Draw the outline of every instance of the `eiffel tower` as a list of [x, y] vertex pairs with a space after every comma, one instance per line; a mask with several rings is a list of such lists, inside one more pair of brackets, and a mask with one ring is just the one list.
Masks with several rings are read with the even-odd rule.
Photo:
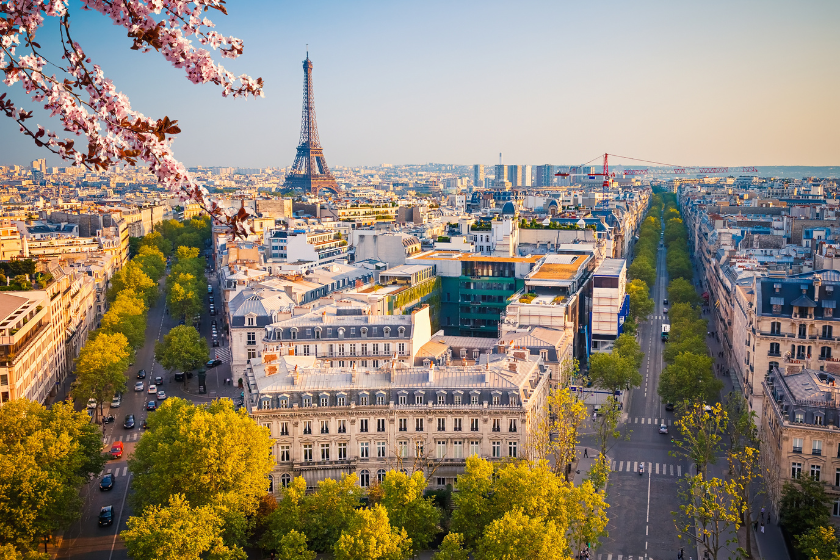
[[312, 81], [312, 72], [313, 64], [310, 60], [308, 54], [303, 62], [304, 77], [302, 118], [300, 138], [296, 156], [292, 169], [286, 176], [284, 187], [309, 192], [314, 195], [318, 195], [319, 191], [326, 189], [338, 194], [341, 190], [327, 165], [320, 142], [317, 129], [314, 101], [314, 91]]

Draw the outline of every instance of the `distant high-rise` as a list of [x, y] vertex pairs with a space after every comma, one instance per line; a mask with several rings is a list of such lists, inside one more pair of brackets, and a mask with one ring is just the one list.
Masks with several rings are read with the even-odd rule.
[[500, 164], [495, 166], [495, 181], [508, 181], [508, 166]]
[[320, 190], [325, 189], [331, 190], [337, 194], [340, 190], [335, 179], [327, 166], [318, 135], [314, 103], [314, 90], [312, 80], [312, 71], [313, 65], [309, 58], [307, 51], [307, 56], [303, 63], [304, 76], [303, 107], [300, 139], [295, 160], [291, 170], [286, 176], [285, 187], [304, 191], [317, 195]]
[[507, 167], [507, 178], [513, 187], [530, 187], [532, 184], [532, 166], [528, 165], [511, 165]]
[[34, 160], [31, 162], [31, 166], [32, 170], [41, 171], [42, 173], [46, 171], [46, 164], [45, 159], [41, 158], [42, 159]]
[[484, 165], [477, 164], [473, 166], [473, 186], [478, 189], [484, 185], [485, 174]]
[[554, 183], [555, 166], [548, 164], [542, 165], [536, 167], [536, 187], [545, 187], [553, 185]]

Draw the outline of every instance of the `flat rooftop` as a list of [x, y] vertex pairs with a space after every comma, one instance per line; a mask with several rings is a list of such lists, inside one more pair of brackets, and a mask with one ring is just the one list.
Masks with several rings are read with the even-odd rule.
[[426, 260], [448, 260], [488, 262], [520, 262], [535, 263], [544, 257], [541, 255], [521, 257], [497, 257], [483, 256], [479, 254], [469, 253], [464, 253], [456, 251], [430, 251], [430, 252], [418, 254], [411, 257], [411, 259]]
[[595, 275], [600, 276], [619, 276], [625, 265], [625, 259], [605, 258], [601, 264], [595, 272]]
[[550, 255], [546, 257], [545, 262], [529, 275], [529, 279], [542, 280], [569, 280], [574, 278], [584, 264], [590, 257], [590, 255]]

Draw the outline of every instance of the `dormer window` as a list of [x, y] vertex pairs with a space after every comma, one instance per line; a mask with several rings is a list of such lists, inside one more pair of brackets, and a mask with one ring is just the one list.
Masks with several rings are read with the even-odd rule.
[[343, 328], [339, 328], [338, 331], [338, 337], [339, 339], [343, 339], [345, 334], [345, 329]]
[[316, 328], [314, 332], [315, 338], [316, 339], [321, 339], [321, 328]]
[[405, 327], [399, 327], [398, 330], [398, 336], [400, 337], [404, 337], [405, 333]]
[[383, 336], [385, 337], [389, 337], [390, 335], [390, 327], [384, 327], [383, 330]]
[[254, 326], [255, 324], [255, 317], [251, 316], [248, 316], [247, 318], [247, 322], [248, 326]]
[[298, 330], [296, 328], [292, 328], [290, 331], [290, 339], [295, 340], [297, 339]]
[[366, 327], [362, 327], [361, 330], [361, 335], [362, 337], [366, 337], [368, 333], [368, 328]]

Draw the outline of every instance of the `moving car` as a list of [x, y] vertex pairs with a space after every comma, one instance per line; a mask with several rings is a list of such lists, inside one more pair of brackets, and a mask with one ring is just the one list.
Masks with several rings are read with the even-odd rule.
[[157, 400], [164, 400], [167, 398], [165, 392], [162, 390], [161, 390], [157, 392]]
[[112, 473], [108, 473], [103, 476], [99, 484], [100, 490], [105, 491], [111, 490], [113, 487], [113, 481], [114, 481]]
[[99, 526], [108, 526], [112, 525], [113, 521], [113, 506], [110, 505], [102, 507], [99, 514], [98, 521]]
[[174, 379], [176, 382], [180, 382], [184, 381], [185, 376], [184, 372], [176, 372], [174, 375]]
[[662, 423], [659, 427], [659, 433], [662, 434], [668, 434], [668, 428], [666, 424]]
[[669, 304], [669, 300], [667, 298], [663, 300], [663, 305], [667, 305]]
[[124, 421], [124, 428], [127, 429], [133, 429], [135, 426], [135, 416], [132, 414], [128, 415], [127, 415]]
[[214, 337], [212, 340], [212, 346], [215, 347], [219, 347], [219, 342], [218, 338]]
[[665, 408], [666, 411], [673, 411], [674, 409], [674, 404], [672, 403], [666, 403]]
[[205, 367], [206, 369], [210, 369], [218, 366], [222, 364], [222, 360], [218, 359], [212, 359], [214, 360], [210, 360], [205, 363]]
[[211, 284], [208, 284], [207, 287], [207, 292], [208, 294], [212, 294], [213, 292], [213, 288]]
[[95, 409], [97, 406], [97, 402], [95, 398], [91, 397], [88, 401], [87, 404], [87, 408], [90, 409]]
[[137, 374], [137, 379], [145, 379], [147, 374], [146, 375], [146, 371], [144, 369], [140, 369]]
[[140, 381], [139, 381], [135, 383], [135, 391], [141, 392], [143, 391], [145, 386], [144, 382]]
[[119, 408], [121, 405], [121, 397], [117, 395], [115, 395], [112, 400], [110, 406], [112, 408]]
[[117, 459], [122, 457], [124, 446], [122, 441], [117, 441], [112, 444], [110, 451], [111, 458]]
[[163, 383], [163, 377], [159, 376], [158, 375], [155, 379], [155, 385], [162, 385]]
[[155, 411], [157, 407], [156, 402], [157, 401], [149, 401], [146, 406], [146, 410], [151, 411]]
[[148, 388], [147, 393], [151, 395], [156, 395], [158, 390], [157, 385], [151, 384], [150, 384]]
[[214, 304], [214, 296], [210, 295], [212, 296], [209, 296], [208, 300], [210, 304]]
[[668, 314], [668, 308], [663, 308], [663, 312], [664, 314]]

